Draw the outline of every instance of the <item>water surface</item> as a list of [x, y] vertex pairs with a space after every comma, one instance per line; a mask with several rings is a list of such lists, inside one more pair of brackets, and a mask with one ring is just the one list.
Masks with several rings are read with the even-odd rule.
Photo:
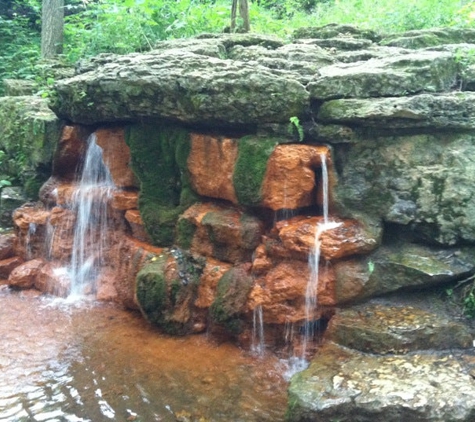
[[57, 299], [47, 298], [29, 293], [16, 293], [0, 285], [0, 421], [140, 421], [144, 422], [163, 421], [246, 421], [283, 421], [285, 412], [287, 383], [281, 378], [285, 368], [274, 356], [256, 357], [230, 344], [215, 344], [204, 335], [174, 338], [163, 335], [149, 326], [139, 314], [105, 304], [95, 303], [68, 304]]

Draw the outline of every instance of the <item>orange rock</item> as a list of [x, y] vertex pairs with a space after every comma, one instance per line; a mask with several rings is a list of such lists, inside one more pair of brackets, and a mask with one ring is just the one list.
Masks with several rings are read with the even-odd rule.
[[33, 259], [35, 260], [28, 261], [20, 265], [13, 269], [8, 278], [8, 284], [13, 287], [23, 289], [27, 289], [32, 288], [35, 284], [38, 273], [45, 263], [42, 259]]
[[24, 262], [22, 258], [18, 256], [16, 256], [6, 259], [0, 261], [0, 279], [8, 279], [10, 274], [13, 270]]
[[233, 139], [196, 134], [191, 134], [191, 151], [188, 157], [187, 165], [191, 175], [191, 182], [195, 191], [204, 196], [229, 200], [234, 203], [238, 203], [233, 184], [233, 173], [238, 151], [237, 148], [237, 142]]
[[110, 171], [113, 180], [116, 187], [137, 187], [137, 182], [135, 176], [129, 165], [131, 159], [130, 150], [125, 141], [125, 134], [123, 128], [105, 128], [96, 130], [96, 143], [103, 149], [103, 158]]
[[195, 306], [202, 308], [209, 308], [215, 299], [216, 289], [219, 279], [231, 268], [231, 264], [226, 263], [209, 258], [208, 258], [204, 269], [200, 279], [200, 283], [198, 289], [198, 296], [195, 302]]
[[39, 269], [34, 285], [39, 291], [61, 297], [67, 297], [70, 291], [71, 281], [66, 267], [57, 262], [48, 262]]
[[[332, 218], [333, 222], [341, 225], [331, 228], [321, 231], [318, 237], [320, 242], [320, 253], [323, 258], [328, 260], [340, 258], [357, 254], [365, 254], [375, 249], [379, 244], [379, 240], [375, 238], [369, 233], [355, 220], [343, 220], [336, 218]], [[315, 249], [315, 242], [317, 227], [323, 225], [323, 217], [309, 217], [299, 216], [288, 220], [284, 220], [277, 223], [276, 227], [278, 234], [283, 246], [290, 251], [295, 252], [303, 256], [307, 256]]]
[[144, 242], [149, 242], [149, 237], [145, 229], [139, 210], [132, 210], [127, 210], [125, 214], [125, 219], [129, 224], [132, 232], [132, 236], [137, 239]]
[[224, 206], [211, 203], [198, 203], [189, 208], [179, 219], [186, 219], [196, 227], [191, 244], [191, 251], [197, 254], [215, 258], [219, 260], [233, 263], [250, 261], [254, 250], [260, 242], [263, 231], [263, 223], [255, 217], [245, 214], [237, 208], [232, 206]]
[[47, 222], [50, 216], [50, 212], [44, 209], [41, 205], [35, 206], [26, 205], [17, 209], [13, 213], [13, 219], [14, 225], [18, 227], [23, 233], [29, 230], [32, 224], [44, 226]]
[[112, 208], [119, 210], [130, 210], [138, 208], [138, 191], [118, 190], [114, 190], [111, 204]]
[[265, 245], [264, 244], [260, 244], [253, 253], [252, 272], [255, 275], [259, 275], [264, 273], [268, 271], [272, 268], [273, 264], [272, 260], [268, 257]]
[[[254, 287], [250, 294], [249, 309], [252, 309], [258, 305], [262, 305], [264, 322], [270, 324], [282, 324], [293, 322], [304, 321], [306, 318], [305, 303], [305, 298], [307, 287], [310, 277], [310, 270], [308, 264], [300, 261], [284, 261], [272, 269], [264, 276], [257, 279]], [[317, 303], [321, 305], [334, 305], [334, 276], [331, 270], [321, 267], [319, 273], [319, 278], [317, 292]], [[318, 319], [323, 311], [317, 307], [314, 318]]]
[[53, 161], [52, 175], [55, 177], [71, 181], [76, 177], [76, 171], [79, 166], [85, 150], [86, 144], [86, 140], [90, 133], [90, 131], [83, 126], [65, 126], [63, 130], [62, 135], [57, 145]]
[[73, 243], [74, 227], [76, 220], [76, 215], [72, 210], [60, 207], [55, 207], [51, 210], [50, 225], [50, 230], [45, 241], [48, 248], [47, 257], [65, 263], [65, 264], [69, 262], [72, 253]]
[[329, 151], [328, 147], [322, 146], [285, 144], [277, 146], [268, 161], [262, 188], [262, 205], [273, 210], [286, 209], [294, 209], [317, 204], [317, 200], [316, 179], [316, 173], [321, 166], [321, 155], [324, 154], [327, 158], [328, 165], [331, 164]]

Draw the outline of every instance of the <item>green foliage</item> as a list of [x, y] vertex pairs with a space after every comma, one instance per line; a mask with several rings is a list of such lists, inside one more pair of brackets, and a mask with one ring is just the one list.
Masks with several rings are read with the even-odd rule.
[[304, 138], [304, 131], [302, 126], [298, 117], [294, 116], [291, 116], [289, 120], [289, 124], [288, 131], [291, 136], [293, 136], [296, 131], [297, 133], [299, 142], [302, 142]]

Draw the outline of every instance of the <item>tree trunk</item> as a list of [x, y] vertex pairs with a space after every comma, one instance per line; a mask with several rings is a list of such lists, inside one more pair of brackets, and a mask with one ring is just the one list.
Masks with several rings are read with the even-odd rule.
[[[249, 15], [248, 0], [233, 0], [232, 4], [231, 19], [231, 33], [236, 32], [250, 32], [250, 22]], [[239, 15], [242, 21], [236, 28], [236, 20], [237, 10], [239, 6]]]
[[58, 54], [62, 53], [63, 47], [63, 36], [64, 14], [64, 0], [43, 0], [42, 5], [42, 16], [41, 23], [42, 21], [41, 42], [41, 54], [43, 58], [51, 58]]

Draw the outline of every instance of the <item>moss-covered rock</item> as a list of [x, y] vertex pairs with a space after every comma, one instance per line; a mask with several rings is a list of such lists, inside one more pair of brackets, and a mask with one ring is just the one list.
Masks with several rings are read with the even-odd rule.
[[194, 259], [190, 256], [177, 249], [173, 249], [160, 256], [154, 258], [141, 269], [136, 278], [136, 296], [141, 310], [148, 320], [168, 333], [182, 335], [192, 332], [194, 306], [200, 277], [204, 264]]
[[216, 297], [210, 308], [210, 315], [213, 321], [221, 325], [230, 333], [235, 335], [240, 333], [243, 327], [242, 312], [247, 301], [247, 297], [253, 285], [253, 279], [244, 266], [239, 266], [231, 269], [222, 276], [218, 283]]
[[239, 204], [247, 206], [257, 206], [261, 203], [262, 197], [262, 185], [267, 167], [267, 163], [275, 147], [279, 143], [278, 139], [268, 138], [261, 138], [253, 136], [247, 136], [238, 140], [238, 157], [235, 166], [233, 177], [233, 182], [236, 194]]
[[189, 133], [182, 129], [161, 124], [136, 124], [128, 127], [126, 141], [131, 151], [132, 167], [140, 182], [139, 207], [146, 231], [154, 243], [161, 246], [170, 245], [174, 242], [175, 234], [175, 225], [180, 214], [197, 199], [191, 187], [186, 162], [190, 149]]
[[24, 186], [29, 199], [36, 199], [40, 185], [50, 176], [53, 153], [60, 136], [61, 122], [47, 106], [47, 101], [41, 98], [33, 96], [20, 96], [18, 97], [0, 97], [0, 147], [0, 173], [12, 181]]

